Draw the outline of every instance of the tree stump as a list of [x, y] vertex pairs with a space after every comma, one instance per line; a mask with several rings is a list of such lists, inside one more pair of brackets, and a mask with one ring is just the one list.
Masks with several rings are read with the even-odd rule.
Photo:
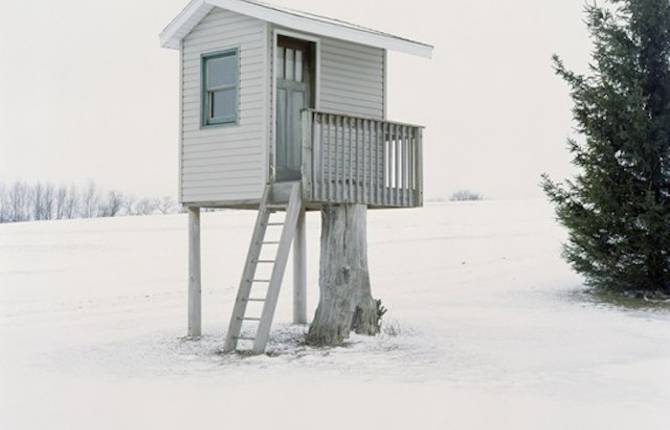
[[319, 278], [320, 296], [319, 304], [306, 339], [308, 344], [322, 346], [334, 346], [342, 343], [349, 335], [352, 330], [359, 334], [374, 336], [379, 333], [377, 310], [377, 304], [371, 293], [367, 253], [367, 207], [363, 205], [350, 205], [327, 205], [322, 210], [322, 224], [320, 270]]

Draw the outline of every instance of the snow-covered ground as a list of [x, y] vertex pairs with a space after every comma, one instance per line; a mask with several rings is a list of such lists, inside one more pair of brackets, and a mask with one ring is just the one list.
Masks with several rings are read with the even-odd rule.
[[[564, 233], [553, 221], [552, 210], [542, 201], [431, 204], [422, 210], [370, 212], [369, 219], [369, 249], [374, 293], [389, 308], [384, 335], [374, 338], [353, 337], [347, 346], [328, 350], [310, 349], [299, 343], [306, 328], [291, 326], [290, 267], [287, 272], [268, 355], [255, 357], [223, 356], [219, 354], [255, 216], [250, 211], [203, 215], [203, 286], [204, 340], [197, 342], [184, 341], [186, 308], [186, 217], [180, 216], [111, 219], [0, 226], [0, 429], [203, 429], [218, 428], [517, 429], [670, 429], [670, 311], [661, 308], [629, 309], [598, 301], [583, 293], [580, 280], [559, 257]], [[311, 213], [308, 220], [310, 314], [314, 312], [317, 294], [319, 216]]]

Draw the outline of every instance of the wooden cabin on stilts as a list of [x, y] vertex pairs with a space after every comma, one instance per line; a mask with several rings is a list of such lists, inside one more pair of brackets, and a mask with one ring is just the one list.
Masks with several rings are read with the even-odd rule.
[[[387, 120], [387, 54], [389, 50], [430, 58], [432, 46], [344, 22], [263, 3], [244, 0], [194, 0], [161, 32], [161, 46], [180, 51], [179, 201], [189, 212], [188, 337], [201, 337], [200, 208], [257, 209], [258, 214], [242, 275], [224, 350], [233, 351], [244, 342], [256, 353], [264, 353], [291, 247], [294, 252], [294, 323], [307, 323], [306, 295], [305, 212], [336, 204], [358, 204], [373, 208], [407, 208], [423, 206], [422, 127]], [[254, 336], [243, 336], [245, 324], [252, 324]], [[260, 313], [253, 315], [249, 311], [252, 303], [259, 305]], [[271, 230], [279, 234], [278, 239], [269, 239]], [[261, 266], [268, 276], [264, 278], [258, 276]]]

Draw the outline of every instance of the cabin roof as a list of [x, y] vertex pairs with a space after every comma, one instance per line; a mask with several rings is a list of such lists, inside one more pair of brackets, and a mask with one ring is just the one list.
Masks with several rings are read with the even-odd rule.
[[179, 49], [181, 40], [190, 33], [193, 29], [213, 8], [217, 7], [286, 27], [295, 30], [385, 49], [428, 58], [432, 56], [433, 46], [339, 20], [252, 0], [192, 0], [182, 11], [160, 34], [161, 47], [173, 49]]

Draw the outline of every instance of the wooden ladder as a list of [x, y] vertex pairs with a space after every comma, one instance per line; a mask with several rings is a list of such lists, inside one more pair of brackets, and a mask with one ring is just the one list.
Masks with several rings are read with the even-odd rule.
[[[253, 342], [252, 353], [257, 354], [264, 353], [267, 343], [291, 246], [296, 230], [297, 222], [302, 209], [301, 184], [297, 182], [292, 185], [287, 205], [270, 203], [272, 185], [267, 185], [262, 198], [254, 230], [228, 331], [224, 348], [225, 353], [236, 351], [240, 340]], [[247, 316], [247, 305], [251, 302], [263, 302], [263, 309], [261, 316]], [[268, 227], [282, 227], [281, 237], [278, 242], [265, 240]], [[270, 279], [257, 279], [257, 268], [261, 265], [268, 265], [272, 267]], [[243, 337], [242, 333], [243, 323], [257, 323], [255, 336]], [[263, 248], [272, 246], [278, 248], [274, 259], [264, 260], [260, 259]], [[285, 219], [281, 222], [270, 222], [271, 213], [286, 211]], [[267, 285], [268, 289], [264, 297], [253, 296], [253, 292], [260, 285]]]

